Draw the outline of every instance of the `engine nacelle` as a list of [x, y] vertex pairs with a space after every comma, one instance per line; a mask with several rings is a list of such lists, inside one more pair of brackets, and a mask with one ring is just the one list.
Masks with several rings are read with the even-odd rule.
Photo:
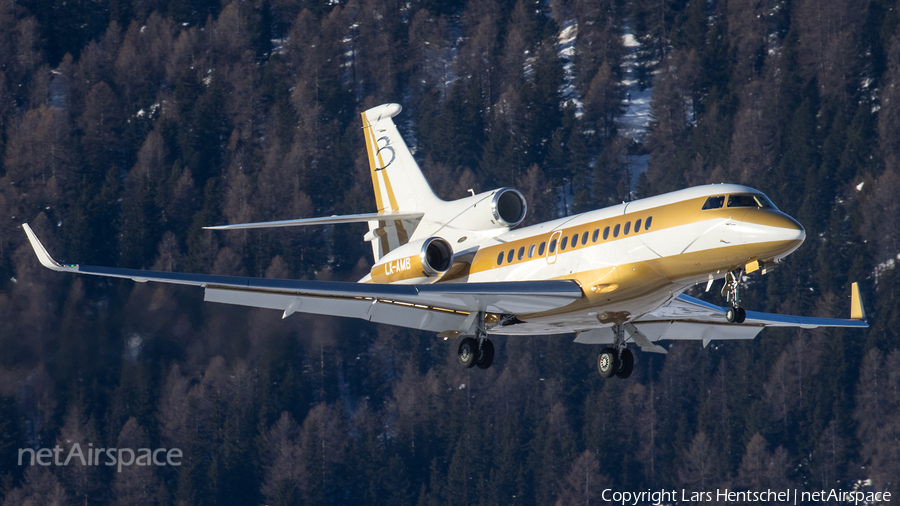
[[523, 195], [517, 190], [510, 188], [501, 188], [496, 191], [491, 201], [491, 211], [494, 218], [497, 222], [507, 227], [515, 227], [523, 221], [526, 215], [527, 207], [527, 203]]
[[446, 208], [439, 210], [442, 215], [454, 218], [444, 223], [456, 229], [476, 231], [515, 227], [524, 220], [527, 209], [526, 200], [520, 192], [511, 188], [500, 188], [450, 202], [445, 203]]
[[439, 237], [432, 237], [408, 243], [395, 249], [380, 259], [378, 263], [373, 266], [370, 272], [372, 281], [378, 283], [399, 283], [403, 284], [424, 283], [433, 283], [442, 277], [451, 267], [453, 260], [453, 251], [449, 242]]

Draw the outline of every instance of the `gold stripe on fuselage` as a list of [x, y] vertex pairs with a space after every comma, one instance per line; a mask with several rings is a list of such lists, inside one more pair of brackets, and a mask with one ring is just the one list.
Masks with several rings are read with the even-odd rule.
[[[770, 259], [796, 246], [797, 241], [756, 242], [749, 247], [742, 243], [687, 253], [690, 243], [678, 254], [662, 256], [645, 245], [658, 258], [582, 270], [556, 276], [551, 279], [572, 279], [579, 283], [586, 297], [567, 306], [546, 312], [519, 316], [523, 321], [584, 311], [597, 306], [610, 307], [613, 315], [618, 307], [632, 311], [650, 310], [662, 303], [686, 283], [694, 283], [707, 277], [710, 272], [725, 272], [736, 269], [752, 260]], [[775, 209], [762, 209], [754, 207], [737, 207], [701, 210], [708, 195], [687, 200], [543, 232], [506, 243], [480, 248], [473, 260], [469, 274], [484, 273], [502, 267], [533, 262], [536, 271], [548, 261], [549, 256], [558, 256], [557, 262], [564, 263], [568, 254], [593, 246], [646, 235], [701, 221], [732, 219], [735, 226], [742, 222], [782, 228], [799, 226], [794, 220]], [[570, 245], [563, 251], [558, 240], [555, 253], [550, 252], [550, 238], [569, 238], [578, 233], [578, 243], [574, 248]], [[534, 244], [536, 252], [541, 242], [545, 244], [544, 254], [528, 258], [527, 253]], [[633, 227], [640, 218], [641, 230], [624, 234], [626, 222]], [[628, 311], [609, 318], [628, 318]], [[524, 247], [525, 255], [518, 261], [518, 250]], [[609, 237], [604, 241], [603, 232], [608, 226], [610, 231]], [[618, 237], [612, 236], [616, 225], [620, 225]], [[513, 250], [513, 262], [508, 262], [509, 250]], [[504, 256], [500, 266], [496, 260], [501, 252]], [[644, 228], [648, 218], [652, 218], [649, 229]], [[581, 243], [584, 234], [588, 235], [587, 244]], [[593, 240], [597, 230], [597, 241]]]
[[[594, 221], [584, 224], [557, 229], [501, 244], [480, 248], [473, 259], [470, 275], [511, 265], [506, 259], [498, 266], [497, 257], [501, 251], [507, 252], [511, 249], [516, 252], [512, 264], [519, 264], [530, 261], [545, 261], [548, 255], [564, 255], [591, 246], [618, 241], [700, 221], [732, 218], [736, 220], [777, 227], [793, 221], [781, 212], [776, 210], [742, 207], [702, 210], [701, 208], [708, 196], [683, 201]], [[551, 235], [561, 231], [561, 237], [571, 238], [572, 234], [578, 233], [578, 244], [575, 248], [570, 245], [564, 250], [557, 244], [555, 253], [549, 252]], [[527, 253], [532, 244], [538, 246], [542, 242], [546, 243], [544, 255], [527, 258]], [[735, 260], [722, 267], [732, 266], [737, 267], [752, 256], [748, 250], [747, 254], [735, 256]], [[637, 232], [633, 230], [626, 235], [623, 228], [628, 221], [633, 227], [637, 219], [641, 219], [641, 230]], [[517, 252], [521, 247], [525, 248], [526, 258], [521, 261], [517, 260]], [[610, 227], [609, 239], [602, 239], [605, 227]], [[617, 223], [620, 227], [618, 236], [614, 237], [613, 232]], [[585, 232], [590, 237], [585, 245], [581, 242]], [[644, 228], [648, 218], [652, 218], [650, 229]], [[599, 230], [597, 240], [593, 242], [594, 230]], [[713, 251], [722, 251], [721, 247]]]

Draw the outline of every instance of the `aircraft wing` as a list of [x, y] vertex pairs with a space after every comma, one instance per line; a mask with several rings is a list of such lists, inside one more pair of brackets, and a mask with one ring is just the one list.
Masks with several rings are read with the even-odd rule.
[[[857, 284], [853, 283], [851, 295], [851, 319], [809, 317], [746, 311], [746, 320], [740, 324], [728, 323], [725, 316], [726, 308], [715, 305], [684, 294], [674, 298], [668, 303], [624, 326], [630, 341], [636, 343], [643, 351], [665, 353], [665, 348], [652, 343], [662, 340], [702, 340], [705, 347], [711, 340], [727, 340], [754, 339], [765, 327], [797, 327], [807, 329], [822, 327], [868, 328]], [[601, 328], [579, 333], [574, 341], [585, 344], [611, 344], [615, 341], [612, 328]]]
[[371, 221], [388, 220], [418, 219], [425, 215], [421, 212], [384, 212], [380, 213], [372, 213], [348, 215], [335, 215], [327, 217], [308, 218], [287, 220], [226, 225], [203, 227], [208, 230], [233, 230], [250, 229], [273, 228], [297, 226], [322, 225], [352, 223], [367, 223]]
[[[850, 319], [810, 317], [746, 311], [746, 320], [740, 326], [771, 327], [797, 327], [808, 329], [823, 327], [843, 327], [864, 328], [868, 327], [859, 297], [858, 285], [854, 282], [852, 290], [852, 314]], [[654, 311], [638, 319], [637, 322], [671, 321], [688, 322], [702, 324], [728, 324], [725, 318], [726, 308], [715, 305], [687, 295], [681, 294], [670, 302]]]
[[109, 277], [131, 279], [137, 282], [151, 281], [201, 287], [205, 289], [205, 300], [254, 307], [284, 310], [283, 317], [299, 312], [361, 318], [371, 321], [440, 332], [451, 330], [466, 330], [468, 314], [479, 311], [513, 314], [551, 310], [568, 304], [582, 297], [581, 288], [573, 281], [543, 281], [460, 283], [425, 285], [405, 285], [277, 279], [166, 272], [68, 264], [61, 264], [52, 258], [28, 225], [22, 225], [41, 264], [52, 270]]

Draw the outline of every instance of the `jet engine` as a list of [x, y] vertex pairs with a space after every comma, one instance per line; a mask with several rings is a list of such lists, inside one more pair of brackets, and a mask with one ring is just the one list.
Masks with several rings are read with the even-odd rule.
[[452, 218], [440, 222], [440, 226], [446, 225], [456, 229], [476, 231], [509, 228], [515, 227], [523, 221], [526, 215], [527, 205], [524, 196], [517, 190], [510, 188], [499, 188], [446, 203], [434, 214], [446, 216]]
[[393, 250], [379, 260], [372, 268], [370, 272], [372, 281], [378, 283], [400, 283], [404, 284], [425, 283], [433, 283], [442, 277], [450, 268], [453, 262], [453, 251], [449, 242], [439, 237], [430, 237], [408, 243]]
[[507, 227], [515, 227], [524, 220], [527, 209], [527, 204], [525, 198], [519, 191], [509, 188], [501, 188], [496, 191], [491, 201], [491, 211], [494, 219], [499, 223]]

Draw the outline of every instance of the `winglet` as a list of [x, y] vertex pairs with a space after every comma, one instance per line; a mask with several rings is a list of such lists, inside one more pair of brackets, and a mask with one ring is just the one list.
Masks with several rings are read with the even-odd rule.
[[52, 270], [59, 271], [77, 271], [77, 266], [64, 266], [53, 259], [39, 240], [27, 223], [22, 225], [22, 226], [38, 258], [42, 265]]
[[866, 321], [866, 316], [865, 311], [860, 294], [859, 287], [857, 282], [853, 282], [851, 289], [851, 319]]

